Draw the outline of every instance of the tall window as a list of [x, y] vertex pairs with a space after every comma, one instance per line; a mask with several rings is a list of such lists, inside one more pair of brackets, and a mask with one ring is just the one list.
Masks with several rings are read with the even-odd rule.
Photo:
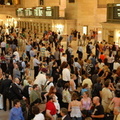
[[75, 0], [69, 0], [69, 3], [75, 3]]
[[44, 0], [40, 0], [40, 5], [44, 5]]

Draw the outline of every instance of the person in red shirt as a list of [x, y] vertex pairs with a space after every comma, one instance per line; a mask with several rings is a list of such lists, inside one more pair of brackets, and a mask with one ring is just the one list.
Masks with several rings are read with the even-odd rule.
[[100, 57], [100, 58], [104, 63], [104, 60], [106, 57], [103, 53], [102, 51]]
[[54, 103], [55, 97], [54, 99], [55, 96], [54, 95], [50, 95], [48, 99], [48, 102], [46, 104], [46, 116], [50, 118], [50, 120], [56, 120], [57, 115], [56, 117], [56, 115], [57, 111], [55, 106]]

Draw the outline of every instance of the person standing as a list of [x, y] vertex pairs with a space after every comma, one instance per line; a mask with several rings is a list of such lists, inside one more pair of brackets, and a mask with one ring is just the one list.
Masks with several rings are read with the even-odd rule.
[[26, 97], [23, 96], [22, 91], [22, 90], [19, 85], [20, 81], [17, 77], [16, 79], [15, 77], [14, 82], [11, 86], [11, 90], [13, 94], [12, 93], [13, 97], [12, 99], [14, 100], [17, 99], [21, 100], [23, 100], [21, 99], [26, 100]]
[[57, 111], [54, 103], [55, 97], [54, 95], [50, 95], [48, 99], [48, 102], [46, 104], [46, 114], [50, 119], [51, 120], [56, 120], [56, 115]]
[[94, 97], [93, 100], [94, 105], [95, 103], [95, 107], [91, 116], [92, 118], [92, 120], [104, 120], [104, 110], [102, 105], [100, 105], [100, 98], [98, 97]]
[[35, 79], [38, 74], [39, 72], [39, 67], [40, 63], [38, 59], [37, 60], [37, 55], [34, 55], [33, 63], [34, 69], [34, 77]]
[[62, 117], [62, 120], [71, 120], [70, 116], [68, 114], [68, 110], [65, 108], [61, 108], [60, 112], [61, 111], [60, 113]]
[[35, 105], [35, 106], [32, 107], [32, 113], [36, 116], [32, 119], [35, 120], [45, 120], [44, 115], [40, 112], [40, 108], [39, 107]]
[[18, 61], [20, 60], [20, 56], [17, 49], [16, 48], [13, 54], [14, 56], [15, 54], [15, 60]]
[[29, 61], [30, 59], [30, 51], [32, 47], [28, 42], [26, 45], [26, 53], [28, 57]]
[[17, 78], [20, 79], [21, 78], [21, 74], [17, 64], [14, 64], [13, 75], [13, 79]]
[[14, 107], [10, 110], [9, 120], [24, 120], [24, 119], [21, 107], [19, 106], [21, 105], [19, 100], [17, 98], [15, 101], [14, 99], [13, 105], [14, 103]]
[[[6, 73], [5, 78], [6, 76], [5, 80], [2, 81], [1, 86], [1, 92], [3, 95], [3, 110], [6, 111], [6, 107], [7, 107], [6, 103], [7, 97], [7, 92], [9, 91], [7, 91], [10, 86], [12, 82], [13, 81], [9, 79], [9, 74]], [[12, 105], [12, 103], [10, 99], [8, 99], [9, 101], [9, 109], [11, 109]]]
[[78, 57], [79, 59], [83, 57], [83, 48], [81, 44], [79, 45], [78, 46], [78, 51], [77, 49]]
[[86, 36], [84, 33], [82, 36], [83, 44], [83, 46], [85, 46], [85, 42], [87, 37]]
[[78, 47], [80, 43], [81, 46], [82, 45], [81, 36], [80, 32], [78, 32]]
[[108, 107], [113, 97], [113, 95], [110, 89], [111, 85], [110, 81], [108, 80], [106, 80], [104, 84], [105, 87], [102, 89], [102, 104], [104, 108], [104, 111], [108, 113], [110, 112], [109, 108]]
[[38, 93], [39, 88], [37, 84], [34, 84], [33, 87], [33, 89], [30, 94], [30, 103], [33, 103], [36, 99], [40, 98], [40, 96], [39, 91]]
[[3, 40], [1, 43], [1, 47], [2, 55], [4, 53], [5, 55], [6, 51], [5, 48], [6, 50], [6, 42]]
[[69, 82], [70, 80], [70, 75], [69, 64], [67, 62], [63, 70], [62, 69], [62, 73], [63, 85], [64, 87], [64, 84]]
[[70, 116], [72, 119], [73, 120], [82, 120], [82, 116], [81, 109], [82, 105], [81, 107], [81, 102], [77, 100], [78, 98], [77, 92], [76, 94], [75, 91], [72, 95], [72, 101], [70, 102], [68, 107], [68, 111], [70, 111]]

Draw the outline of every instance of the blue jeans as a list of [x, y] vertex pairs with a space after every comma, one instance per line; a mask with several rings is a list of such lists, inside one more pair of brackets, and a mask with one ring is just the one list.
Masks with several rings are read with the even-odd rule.
[[72, 117], [72, 120], [82, 120], [82, 117]]

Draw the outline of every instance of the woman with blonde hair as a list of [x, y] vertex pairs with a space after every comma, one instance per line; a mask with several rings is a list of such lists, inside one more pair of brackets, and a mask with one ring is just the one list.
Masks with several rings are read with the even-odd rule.
[[81, 100], [82, 107], [83, 117], [89, 117], [89, 114], [92, 106], [92, 102], [90, 96], [89, 98], [89, 93], [87, 91], [83, 93], [83, 98]]
[[70, 85], [70, 92], [72, 92], [76, 90], [76, 85], [74, 80], [76, 80], [76, 75], [74, 74], [71, 75], [71, 80], [69, 81]]

